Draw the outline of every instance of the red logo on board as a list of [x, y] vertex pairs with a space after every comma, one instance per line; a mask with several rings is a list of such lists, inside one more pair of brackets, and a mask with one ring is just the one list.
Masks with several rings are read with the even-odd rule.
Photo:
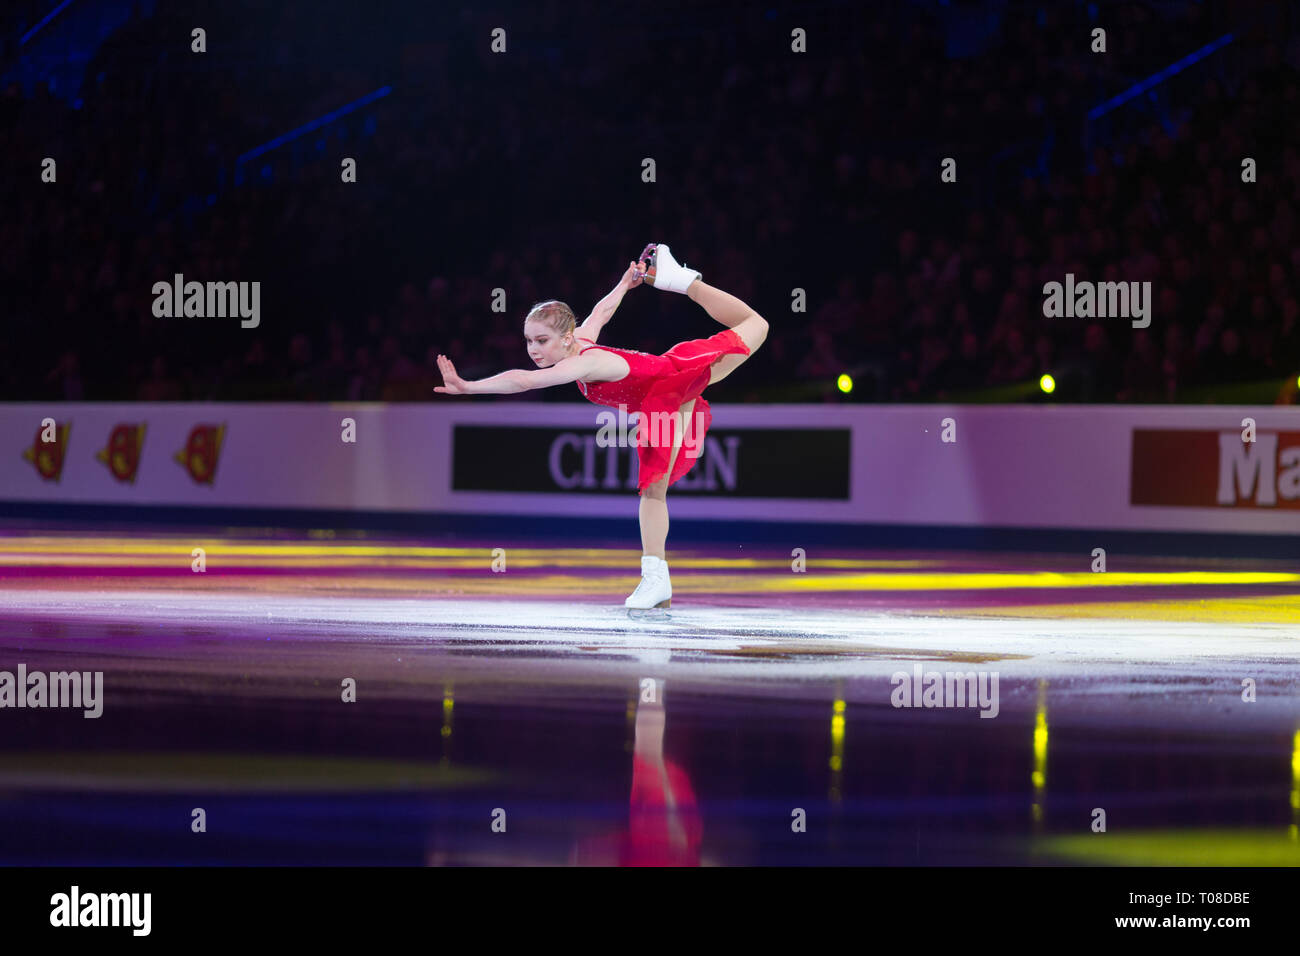
[[96, 453], [96, 459], [105, 464], [118, 481], [134, 483], [139, 466], [146, 427], [146, 424], [117, 424], [110, 434], [107, 446]]
[[33, 463], [43, 479], [48, 480], [59, 481], [66, 454], [70, 432], [70, 423], [56, 424], [50, 420], [50, 424], [39, 426], [32, 446], [23, 450], [23, 459]]
[[203, 484], [213, 484], [226, 425], [196, 425], [191, 431], [184, 448], [175, 454], [174, 459], [185, 468], [196, 483]]

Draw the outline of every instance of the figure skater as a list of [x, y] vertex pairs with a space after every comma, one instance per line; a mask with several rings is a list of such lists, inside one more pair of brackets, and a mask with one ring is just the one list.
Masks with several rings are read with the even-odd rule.
[[[444, 383], [434, 391], [447, 394], [508, 394], [573, 382], [591, 402], [641, 413], [637, 430], [639, 517], [642, 548], [642, 580], [624, 603], [629, 610], [671, 606], [671, 585], [665, 551], [669, 520], [666, 497], [668, 487], [684, 475], [702, 452], [712, 413], [702, 393], [705, 387], [723, 379], [753, 354], [766, 338], [769, 324], [743, 301], [702, 281], [701, 273], [676, 262], [668, 245], [651, 243], [579, 327], [568, 304], [552, 300], [535, 304], [524, 321], [525, 343], [537, 370], [514, 369], [477, 381], [462, 380], [446, 355], [437, 356]], [[644, 281], [661, 291], [685, 294], [727, 328], [707, 338], [683, 341], [661, 355], [594, 344], [627, 292]]]

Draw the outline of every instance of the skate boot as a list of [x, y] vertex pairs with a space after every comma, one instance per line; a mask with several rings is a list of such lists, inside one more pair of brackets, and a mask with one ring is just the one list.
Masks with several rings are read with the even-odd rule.
[[668, 245], [663, 243], [655, 244], [648, 244], [642, 255], [643, 261], [649, 254], [649, 264], [645, 280], [661, 291], [685, 293], [693, 280], [702, 278], [700, 272], [686, 267], [675, 260]]
[[671, 586], [667, 562], [655, 556], [642, 556], [642, 564], [643, 576], [635, 591], [625, 599], [625, 607], [629, 609], [639, 609], [643, 610], [658, 607], [667, 608], [671, 606]]

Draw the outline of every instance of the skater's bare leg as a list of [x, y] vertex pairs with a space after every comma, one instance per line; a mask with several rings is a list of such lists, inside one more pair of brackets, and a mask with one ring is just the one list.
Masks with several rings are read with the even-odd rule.
[[681, 406], [678, 412], [678, 420], [674, 429], [675, 438], [667, 473], [658, 481], [646, 487], [642, 493], [639, 508], [639, 517], [643, 552], [643, 556], [652, 556], [666, 560], [665, 549], [669, 523], [666, 495], [673, 468], [684, 437], [684, 427], [693, 411], [695, 399]]
[[686, 295], [706, 309], [710, 316], [737, 333], [749, 349], [749, 355], [728, 355], [719, 360], [711, 369], [710, 384], [723, 379], [751, 356], [765, 341], [769, 328], [768, 323], [743, 301], [698, 279], [689, 285]]
[[658, 557], [665, 560], [665, 546], [669, 523], [669, 518], [663, 488], [656, 492], [661, 483], [657, 483], [646, 488], [641, 495], [639, 509], [639, 517], [643, 555]]
[[729, 328], [734, 328], [750, 316], [757, 314], [748, 305], [738, 298], [706, 283], [701, 279], [695, 279], [689, 286], [686, 293], [688, 297], [704, 308], [712, 318]]

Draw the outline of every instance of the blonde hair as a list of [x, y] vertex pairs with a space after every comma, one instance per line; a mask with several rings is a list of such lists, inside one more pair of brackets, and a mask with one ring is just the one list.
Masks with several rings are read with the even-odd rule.
[[548, 327], [561, 338], [575, 331], [576, 327], [576, 315], [568, 305], [557, 300], [550, 300], [534, 304], [524, 321], [537, 321]]

